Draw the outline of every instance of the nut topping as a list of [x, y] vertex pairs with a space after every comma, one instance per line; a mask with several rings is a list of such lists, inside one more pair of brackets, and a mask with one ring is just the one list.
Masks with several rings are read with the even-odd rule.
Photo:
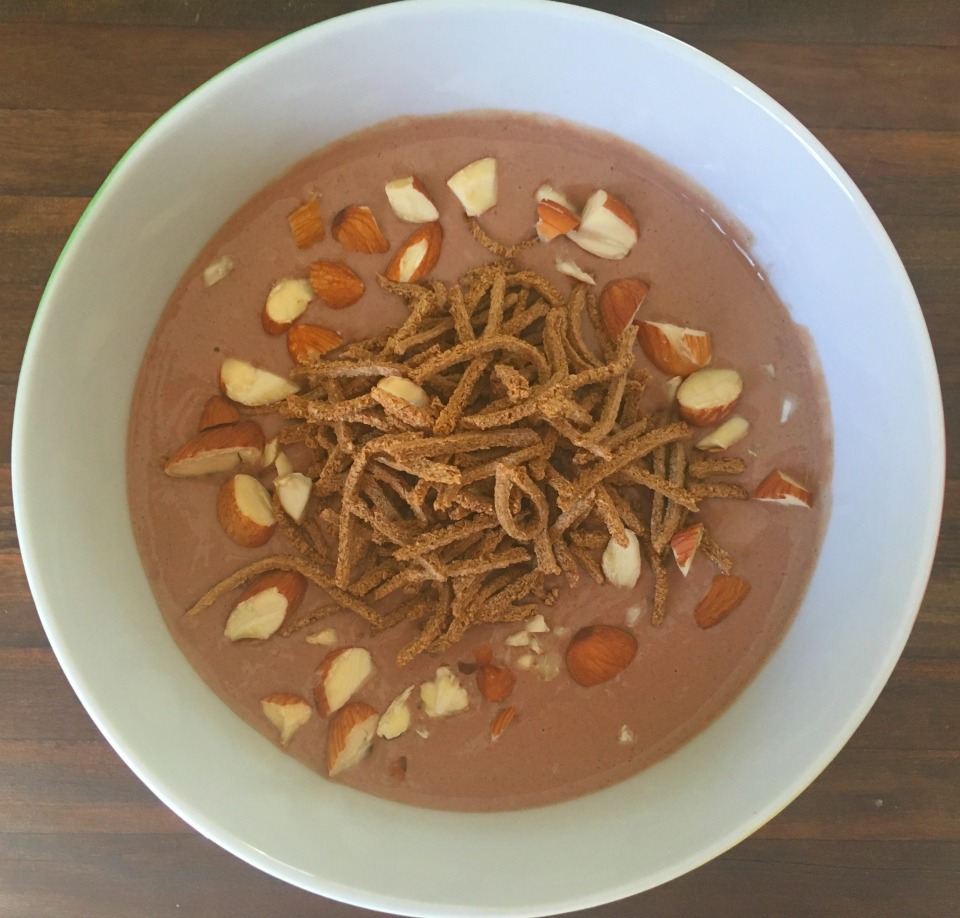
[[633, 634], [618, 627], [606, 625], [596, 625], [580, 629], [571, 640], [566, 650], [566, 666], [572, 678], [581, 686], [591, 687], [611, 680], [624, 670], [635, 657], [637, 650], [637, 641]]

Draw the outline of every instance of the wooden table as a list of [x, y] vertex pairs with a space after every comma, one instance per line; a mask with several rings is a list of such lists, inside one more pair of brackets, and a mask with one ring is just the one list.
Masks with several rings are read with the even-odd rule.
[[[13, 518], [10, 487], [11, 422], [20, 361], [39, 297], [60, 249], [94, 191], [130, 143], [175, 101], [232, 62], [284, 33], [364, 4], [338, 0], [137, 0], [0, 0], [0, 786], [0, 913], [4, 916], [357, 916], [369, 913], [318, 898], [259, 873], [204, 839], [154, 799], [103, 740], [68, 687], [41, 629], [24, 577]], [[948, 456], [947, 497], [939, 552], [917, 625], [892, 679], [862, 727], [814, 785], [754, 836], [701, 869], [637, 898], [588, 912], [597, 916], [855, 915], [946, 916], [960, 912], [960, 469], [956, 450]], [[922, 304], [940, 366], [950, 446], [960, 438], [960, 304], [960, 4], [955, 0], [807, 0], [786, 4], [731, 0], [609, 0], [588, 4], [641, 21], [695, 45], [744, 74], [797, 115], [835, 154], [872, 203], [900, 252]]]

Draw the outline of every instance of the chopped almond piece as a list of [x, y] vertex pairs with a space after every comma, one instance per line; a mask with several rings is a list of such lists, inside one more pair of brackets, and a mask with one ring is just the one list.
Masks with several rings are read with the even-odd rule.
[[225, 624], [224, 634], [230, 641], [247, 640], [265, 640], [275, 633], [286, 619], [299, 605], [305, 593], [307, 585], [305, 577], [297, 572], [275, 570], [266, 572], [253, 580], [240, 596]]
[[754, 499], [779, 503], [790, 506], [812, 507], [813, 497], [810, 491], [794, 479], [776, 468], [764, 480], [753, 493]]
[[690, 423], [699, 426], [705, 426], [715, 423], [726, 415], [739, 400], [743, 386], [741, 377], [735, 370], [706, 368], [697, 371], [688, 376], [680, 386], [677, 392], [677, 399], [681, 416]]
[[555, 265], [558, 271], [574, 279], [593, 286], [597, 283], [594, 277], [582, 269], [574, 262], [570, 260], [558, 259]]
[[467, 216], [479, 216], [495, 205], [497, 200], [497, 173], [496, 160], [490, 156], [468, 164], [452, 176], [447, 183], [463, 206]]
[[390, 249], [389, 243], [380, 229], [375, 217], [368, 206], [348, 206], [339, 212], [334, 219], [331, 230], [332, 235], [347, 251], [366, 254], [385, 253]]
[[415, 223], [429, 223], [439, 220], [439, 212], [421, 182], [414, 175], [390, 181], [385, 186], [385, 191], [391, 207], [398, 218], [404, 222]]
[[641, 558], [639, 542], [636, 534], [626, 528], [627, 545], [623, 546], [611, 537], [602, 555], [601, 562], [604, 575], [608, 583], [619, 588], [633, 589], [641, 573]]
[[314, 291], [309, 281], [301, 278], [287, 278], [279, 281], [269, 291], [261, 316], [262, 325], [266, 334], [279, 335], [286, 331], [305, 311], [308, 305], [314, 299]]
[[378, 715], [375, 709], [363, 702], [351, 702], [336, 712], [328, 724], [327, 739], [327, 763], [329, 776], [333, 778], [360, 762], [369, 752], [375, 737]]
[[325, 231], [320, 211], [319, 200], [314, 198], [302, 205], [289, 215], [288, 222], [296, 244], [299, 249], [307, 248], [324, 239]]
[[298, 385], [281, 376], [254, 366], [246, 361], [235, 358], [226, 358], [221, 365], [220, 374], [220, 386], [225, 395], [233, 401], [249, 407], [256, 407], [274, 403], [299, 390]]
[[227, 277], [231, 273], [235, 266], [235, 264], [230, 256], [224, 255], [207, 266], [203, 272], [203, 279], [206, 287], [211, 287]]
[[658, 368], [669, 375], [685, 377], [707, 365], [711, 361], [712, 351], [711, 337], [709, 333], [666, 323], [639, 320], [638, 342], [649, 360]]
[[262, 697], [261, 702], [261, 709], [269, 721], [280, 731], [279, 739], [280, 745], [286, 745], [299, 728], [307, 722], [312, 715], [312, 710], [306, 700], [293, 693], [275, 693]]
[[439, 222], [425, 224], [408, 237], [395, 253], [385, 272], [388, 279], [397, 282], [414, 283], [424, 278], [433, 270], [439, 258], [443, 236]]
[[259, 425], [252, 420], [214, 427], [200, 432], [169, 457], [164, 466], [165, 473], [173, 477], [191, 477], [214, 473], [232, 471], [244, 465], [259, 465], [264, 445], [264, 435]]
[[599, 309], [608, 335], [611, 341], [617, 341], [623, 330], [633, 322], [649, 291], [649, 284], [638, 278], [624, 278], [609, 282], [602, 290], [599, 300]]
[[358, 301], [364, 293], [365, 286], [359, 275], [343, 263], [328, 261], [317, 261], [310, 266], [310, 282], [318, 297], [331, 309], [341, 309], [349, 307]]
[[490, 730], [491, 740], [496, 741], [514, 720], [517, 712], [515, 706], [511, 706], [500, 710], [491, 723]]
[[234, 424], [240, 420], [240, 414], [235, 405], [221, 396], [214, 395], [208, 400], [203, 409], [198, 425], [198, 430], [202, 431], [228, 424]]
[[749, 430], [749, 422], [739, 416], [733, 416], [702, 438], [695, 444], [695, 448], [702, 451], [721, 451], [726, 449], [743, 439]]
[[535, 228], [541, 241], [548, 242], [577, 228], [580, 223], [580, 217], [571, 203], [564, 196], [548, 185], [543, 185], [536, 192], [538, 222]]
[[314, 483], [308, 476], [298, 472], [290, 472], [278, 476], [274, 482], [274, 488], [283, 509], [295, 523], [300, 524], [304, 519]]
[[634, 635], [624, 629], [607, 625], [596, 625], [580, 629], [571, 640], [566, 650], [566, 665], [571, 676], [580, 686], [589, 687], [598, 685], [612, 679], [625, 669], [634, 658], [637, 651], [637, 641]]
[[727, 574], [719, 574], [714, 577], [708, 592], [695, 609], [695, 622], [703, 629], [711, 628], [723, 620], [743, 601], [750, 589], [749, 583], [740, 576]]
[[317, 708], [321, 715], [326, 716], [342, 707], [352, 696], [376, 671], [369, 651], [361, 647], [351, 646], [341, 648], [332, 652], [325, 657], [318, 668], [319, 680], [314, 691]]
[[276, 524], [269, 494], [264, 486], [254, 477], [240, 472], [223, 485], [218, 496], [217, 515], [223, 529], [230, 539], [241, 546], [249, 548], [258, 547], [266, 543], [273, 534]]
[[567, 236], [585, 251], [605, 259], [618, 260], [624, 258], [631, 250], [639, 238], [639, 230], [634, 216], [629, 207], [621, 200], [610, 195], [606, 191], [598, 190], [587, 201], [581, 214], [579, 227], [568, 232]]
[[467, 693], [451, 670], [445, 666], [440, 666], [436, 672], [434, 681], [420, 684], [420, 695], [424, 711], [429, 717], [434, 718], [456, 714], [466, 709], [469, 705], [469, 699]]
[[512, 692], [517, 678], [508, 668], [495, 665], [489, 662], [480, 667], [476, 675], [478, 688], [482, 696], [488, 701], [498, 702], [507, 698]]
[[411, 724], [411, 715], [407, 701], [414, 687], [411, 685], [398, 695], [390, 704], [379, 720], [377, 727], [377, 735], [385, 739], [393, 739], [405, 733]]
[[288, 350], [294, 363], [299, 364], [323, 355], [339, 347], [344, 343], [344, 339], [334, 331], [326, 327], [317, 325], [300, 324], [290, 328], [287, 333]]
[[704, 528], [703, 523], [696, 523], [676, 533], [670, 540], [670, 545], [677, 565], [684, 577], [688, 575], [693, 559], [702, 539]]

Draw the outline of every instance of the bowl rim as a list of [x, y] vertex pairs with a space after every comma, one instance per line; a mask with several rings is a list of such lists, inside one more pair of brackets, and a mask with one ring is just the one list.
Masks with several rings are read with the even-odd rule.
[[[243, 840], [234, 837], [178, 797], [176, 789], [165, 786], [113, 728], [64, 641], [46, 593], [28, 497], [29, 463], [25, 445], [33, 378], [43, 371], [38, 355], [51, 308], [74, 247], [109, 187], [124, 173], [128, 163], [192, 106], [201, 105], [206, 95], [252, 61], [278, 54], [296, 42], [309, 42], [315, 32], [349, 28], [365, 20], [384, 20], [425, 9], [441, 16], [445, 10], [461, 14], [471, 8], [470, 0], [404, 0], [398, 3], [359, 10], [317, 23], [282, 37], [246, 55], [199, 86], [159, 117], [127, 150], [106, 177], [77, 222], [51, 272], [28, 337], [17, 390], [12, 439], [12, 493], [25, 572], [43, 626], [63, 672], [93, 721], [121, 758], [161, 801], [205, 836], [252, 865], [289, 883], [363, 907], [396, 911], [409, 915], [452, 914], [451, 906], [399, 900], [363, 889], [319, 887]], [[732, 832], [641, 887], [630, 883], [552, 902], [540, 910], [499, 911], [503, 914], [546, 915], [559, 905], [568, 911], [598, 905], [668, 881], [721, 854], [757, 830], [796, 798], [822, 771], [848, 741], [880, 694], [903, 650], [919, 609], [933, 563], [943, 502], [945, 473], [945, 439], [942, 402], [934, 358], [920, 307], [895, 248], [861, 192], [825, 147], [794, 117], [768, 95], [727, 66], [683, 42], [648, 27], [613, 15], [550, 0], [489, 0], [483, 7], [487, 13], [491, 7], [506, 11], [522, 7], [549, 15], [561, 13], [585, 23], [615, 20], [621, 28], [636, 30], [645, 40], [663, 44], [728, 83], [779, 120], [853, 202], [866, 229], [883, 249], [913, 301], [911, 321], [919, 326], [927, 351], [921, 357], [928, 391], [937, 397], [928, 407], [933, 436], [930, 477], [924, 506], [929, 536], [918, 557], [910, 589], [910, 609], [890, 643], [886, 659], [829, 747], [822, 750], [773, 800], [743, 820]]]

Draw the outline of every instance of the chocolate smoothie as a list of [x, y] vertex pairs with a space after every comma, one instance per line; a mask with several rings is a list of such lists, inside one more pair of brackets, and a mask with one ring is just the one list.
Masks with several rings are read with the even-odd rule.
[[[409, 685], [412, 726], [396, 739], [376, 739], [368, 756], [335, 778], [365, 791], [414, 805], [457, 810], [504, 810], [558, 802], [622, 780], [670, 753], [720, 714], [757, 672], [790, 625], [814, 568], [829, 510], [831, 443], [828, 404], [812, 346], [750, 258], [746, 235], [676, 172], [646, 153], [611, 136], [530, 115], [484, 113], [392, 121], [344, 139], [306, 159], [250, 200], [213, 238], [178, 285], [146, 351], [134, 398], [129, 432], [128, 487], [133, 525], [147, 575], [173, 638], [208, 684], [236, 713], [275, 744], [278, 732], [260, 709], [263, 696], [288, 691], [312, 702], [318, 664], [334, 648], [358, 645], [370, 650], [377, 671], [355, 696], [381, 713]], [[648, 563], [632, 590], [597, 584], [582, 572], [574, 588], [557, 576], [558, 600], [540, 609], [549, 630], [511, 641], [524, 624], [479, 624], [440, 655], [422, 654], [400, 669], [393, 660], [418, 629], [411, 621], [372, 636], [365, 621], [345, 610], [288, 637], [231, 642], [223, 626], [240, 593], [235, 591], [191, 619], [183, 613], [214, 584], [253, 559], [292, 550], [281, 531], [261, 548], [242, 548], [226, 537], [216, 517], [217, 494], [229, 473], [179, 479], [164, 474], [164, 459], [196, 434], [199, 410], [215, 391], [223, 358], [237, 357], [284, 376], [292, 369], [285, 335], [267, 336], [261, 324], [262, 303], [278, 278], [305, 277], [320, 258], [347, 262], [367, 287], [355, 305], [334, 311], [315, 298], [300, 321], [334, 328], [348, 343], [402, 324], [408, 307], [376, 283], [397, 247], [417, 227], [396, 218], [384, 194], [385, 183], [410, 174], [419, 177], [440, 212], [444, 244], [430, 278], [449, 284], [493, 257], [475, 241], [446, 180], [481, 156], [497, 159], [497, 204], [478, 219], [490, 237], [512, 243], [530, 237], [536, 220], [535, 191], [546, 182], [580, 207], [598, 187], [626, 202], [639, 224], [639, 241], [622, 261], [596, 257], [564, 237], [526, 248], [515, 261], [546, 276], [566, 295], [577, 282], [557, 271], [557, 259], [571, 260], [596, 278], [596, 292], [616, 278], [641, 277], [651, 285], [639, 317], [711, 332], [714, 366], [737, 369], [744, 393], [734, 413], [750, 422], [746, 437], [717, 456], [744, 458], [747, 470], [733, 479], [751, 492], [776, 468], [801, 481], [814, 495], [812, 508], [749, 500], [704, 500], [698, 517], [733, 558], [733, 571], [749, 583], [751, 591], [733, 612], [713, 628], [699, 628], [693, 613], [719, 569], [700, 551], [686, 578], [667, 555], [668, 607], [662, 624], [652, 625], [653, 576]], [[615, 678], [591, 688], [575, 684], [563, 663], [567, 645], [579, 628], [605, 622], [636, 636], [637, 655]], [[369, 205], [391, 247], [388, 254], [346, 253], [329, 231], [333, 216], [349, 205]], [[419, 684], [431, 681], [440, 665], [447, 665], [470, 695], [465, 712], [431, 719], [420, 708]], [[496, 705], [479, 696], [474, 673], [478, 648], [492, 648], [495, 663], [512, 670], [517, 682], [508, 700]], [[283, 748], [326, 776], [326, 719], [316, 711]], [[323, 241], [303, 250], [293, 243], [287, 215], [316, 195], [328, 230]], [[637, 365], [651, 370], [646, 403], [650, 410], [670, 408], [665, 376], [636, 347]], [[491, 741], [490, 721], [509, 704], [517, 715], [497, 741]], [[227, 256], [233, 269], [211, 287], [204, 282], [204, 269]], [[269, 439], [284, 423], [272, 414], [254, 417]], [[301, 607], [304, 611], [330, 601], [312, 584]], [[297, 469], [305, 472], [311, 460], [301, 446], [286, 450]], [[330, 628], [332, 647], [309, 642], [308, 636]], [[694, 428], [687, 450], [710, 429]], [[273, 469], [259, 476], [269, 488]]]

